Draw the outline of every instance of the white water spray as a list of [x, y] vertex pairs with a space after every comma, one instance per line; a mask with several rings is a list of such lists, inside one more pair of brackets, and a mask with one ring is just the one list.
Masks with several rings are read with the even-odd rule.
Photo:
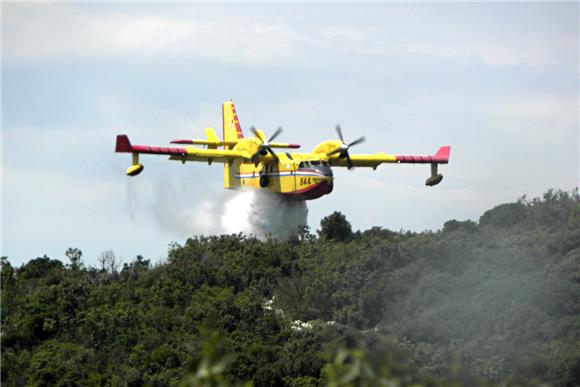
[[272, 193], [265, 191], [236, 191], [232, 197], [224, 203], [223, 209], [220, 220], [224, 232], [229, 234], [241, 232], [247, 234], [251, 234], [263, 239], [268, 237], [281, 238], [286, 238], [299, 227], [307, 224], [308, 209], [304, 201], [289, 202]]
[[221, 191], [210, 198], [207, 190], [203, 190], [199, 187], [189, 187], [187, 183], [174, 184], [166, 180], [138, 188], [129, 182], [127, 188], [127, 200], [126, 207], [132, 221], [138, 221], [139, 207], [144, 207], [146, 213], [152, 217], [164, 231], [168, 231], [181, 238], [186, 238], [201, 234], [210, 235], [241, 233], [264, 239], [270, 237], [283, 239], [307, 223], [308, 208], [304, 201], [289, 202], [275, 194], [266, 191], [248, 190], [231, 190]]

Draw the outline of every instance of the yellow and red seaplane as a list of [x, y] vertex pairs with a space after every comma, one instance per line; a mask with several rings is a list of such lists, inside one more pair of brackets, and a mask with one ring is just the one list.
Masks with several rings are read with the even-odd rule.
[[[340, 126], [335, 126], [339, 140], [328, 140], [317, 145], [311, 153], [288, 153], [287, 149], [301, 148], [299, 144], [273, 142], [283, 130], [279, 127], [268, 139], [262, 130], [251, 127], [252, 137], [244, 137], [233, 102], [229, 101], [222, 104], [223, 138], [219, 139], [213, 128], [205, 128], [206, 139], [178, 139], [170, 142], [174, 144], [187, 145], [182, 147], [170, 146], [132, 145], [127, 135], [117, 135], [115, 152], [132, 153], [132, 164], [125, 173], [130, 176], [135, 176], [142, 172], [145, 167], [139, 162], [140, 154], [168, 155], [170, 160], [185, 162], [192, 161], [224, 164], [224, 187], [228, 189], [255, 189], [268, 190], [291, 200], [311, 200], [333, 192], [333, 178], [332, 167], [369, 167], [376, 169], [381, 163], [412, 163], [431, 164], [431, 174], [425, 184], [429, 186], [437, 185], [444, 178], [438, 171], [438, 164], [448, 164], [450, 153], [450, 146], [443, 146], [433, 155], [393, 155], [385, 153], [365, 154], [350, 154], [350, 148], [363, 142], [365, 138], [361, 137], [349, 143], [345, 142]], [[277, 152], [273, 149], [285, 150]]]

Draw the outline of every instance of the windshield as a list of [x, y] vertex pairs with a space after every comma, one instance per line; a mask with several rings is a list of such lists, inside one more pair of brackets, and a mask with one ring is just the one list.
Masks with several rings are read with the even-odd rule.
[[330, 164], [326, 161], [320, 160], [313, 160], [309, 161], [304, 161], [299, 163], [299, 168], [310, 168], [314, 166], [323, 165], [323, 166], [327, 166]]

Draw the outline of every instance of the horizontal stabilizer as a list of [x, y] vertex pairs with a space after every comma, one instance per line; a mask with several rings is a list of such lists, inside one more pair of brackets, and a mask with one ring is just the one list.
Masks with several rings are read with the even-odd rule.
[[179, 155], [183, 156], [187, 154], [187, 149], [180, 147], [172, 147], [141, 145], [132, 145], [129, 140], [127, 135], [117, 135], [116, 143], [115, 152], [120, 153], [141, 153], [148, 154], [171, 155]]
[[[232, 147], [236, 145], [239, 141], [214, 141], [191, 139], [175, 139], [169, 142], [173, 144], [194, 145], [221, 146], [227, 146]], [[301, 144], [287, 143], [269, 143], [270, 147], [275, 148], [284, 148], [297, 149], [301, 147]]]
[[193, 145], [224, 146], [234, 146], [236, 145], [238, 141], [215, 141], [209, 140], [187, 139], [175, 139], [170, 141], [170, 143], [175, 144]]
[[301, 145], [300, 144], [288, 143], [270, 143], [270, 146], [273, 148], [284, 148], [297, 149], [301, 147]]

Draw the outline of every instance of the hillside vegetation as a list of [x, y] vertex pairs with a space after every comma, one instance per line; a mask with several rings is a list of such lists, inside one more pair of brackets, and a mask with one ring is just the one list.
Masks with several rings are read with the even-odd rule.
[[263, 241], [240, 235], [193, 238], [170, 248], [166, 262], [154, 266], [142, 256], [120, 266], [112, 252], [101, 254], [99, 267], [84, 267], [80, 250], [68, 249], [64, 262], [46, 257], [36, 258], [16, 269], [2, 257], [2, 361], [1, 377], [3, 386], [142, 385], [223, 385], [238, 384], [303, 386], [342, 385], [478, 385], [491, 384], [576, 386], [580, 379], [580, 196], [575, 192], [549, 191], [541, 198], [500, 205], [484, 213], [478, 222], [450, 220], [438, 232], [396, 232], [379, 228], [354, 233], [345, 217], [337, 212], [324, 219], [316, 236], [305, 227], [286, 241]]

